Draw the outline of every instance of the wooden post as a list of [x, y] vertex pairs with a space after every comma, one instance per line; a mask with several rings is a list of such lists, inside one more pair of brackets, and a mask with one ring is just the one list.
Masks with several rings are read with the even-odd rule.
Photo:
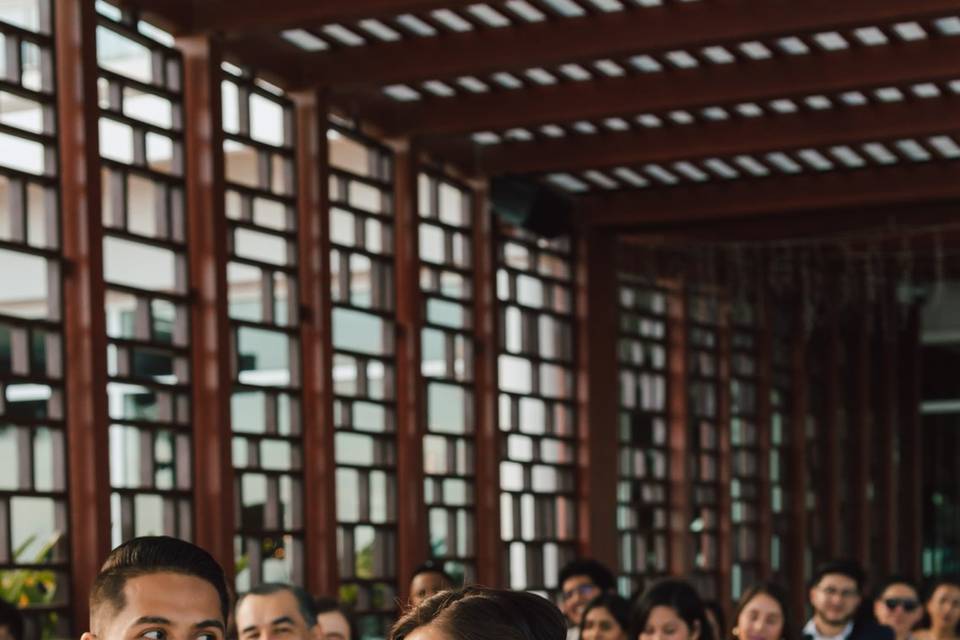
[[611, 568], [619, 567], [616, 519], [618, 472], [618, 415], [619, 411], [617, 354], [618, 314], [616, 237], [608, 231], [591, 229], [578, 235], [577, 266], [577, 384], [579, 413], [578, 418], [578, 514], [580, 555], [595, 558]]
[[338, 588], [336, 497], [336, 466], [334, 449], [332, 313], [328, 181], [327, 107], [325, 96], [319, 92], [307, 91], [291, 95], [296, 109], [298, 195], [300, 242], [299, 251], [301, 326], [301, 349], [303, 397], [303, 426], [305, 453], [304, 482], [306, 553], [306, 587], [310, 592], [335, 596]]
[[901, 561], [900, 570], [917, 580], [922, 576], [923, 520], [923, 485], [924, 441], [920, 408], [921, 392], [920, 331], [920, 309], [915, 305], [911, 310], [907, 325], [902, 334], [902, 345], [899, 355], [899, 369], [905, 382], [900, 388], [900, 425], [902, 478], [900, 483], [899, 502], [901, 535], [899, 549]]
[[792, 404], [789, 452], [789, 466], [790, 472], [789, 493], [791, 497], [789, 504], [789, 516], [791, 520], [791, 533], [786, 546], [790, 551], [786, 554], [789, 569], [790, 583], [786, 585], [791, 596], [791, 609], [799, 614], [805, 610], [807, 601], [805, 578], [805, 558], [809, 535], [806, 504], [806, 485], [808, 464], [806, 431], [809, 409], [809, 395], [808, 346], [804, 328], [802, 296], [791, 301], [796, 307], [792, 346]]
[[719, 482], [717, 488], [718, 530], [717, 534], [718, 554], [718, 573], [717, 598], [729, 618], [731, 613], [729, 606], [732, 601], [732, 585], [731, 580], [733, 559], [732, 502], [729, 489], [731, 485], [732, 473], [731, 419], [732, 413], [731, 405], [732, 343], [732, 324], [731, 303], [728, 294], [720, 293], [718, 297], [718, 313], [717, 332], [718, 338], [717, 361], [717, 401], [716, 434], [718, 445]]
[[758, 511], [759, 523], [757, 535], [759, 546], [757, 557], [760, 579], [765, 580], [771, 577], [771, 549], [773, 533], [772, 493], [770, 467], [770, 452], [772, 444], [772, 408], [771, 401], [773, 374], [773, 323], [766, 291], [761, 286], [756, 305], [757, 312], [755, 325], [757, 342], [756, 377], [758, 445], [758, 470], [759, 476]]
[[487, 184], [475, 187], [473, 212], [474, 230], [474, 323], [476, 334], [474, 345], [476, 365], [475, 400], [476, 422], [476, 511], [477, 533], [477, 577], [480, 584], [498, 587], [504, 586], [503, 558], [500, 528], [500, 492], [499, 488], [500, 434], [498, 426], [497, 326], [496, 267], [496, 241], [493, 218], [489, 210]]
[[110, 491], [107, 393], [107, 348], [103, 267], [103, 230], [101, 216], [101, 183], [98, 138], [99, 110], [97, 96], [96, 17], [94, 3], [84, 0], [64, 0], [57, 2], [54, 31], [56, 42], [58, 117], [64, 268], [63, 288], [66, 385], [66, 416], [68, 446], [72, 581], [70, 589], [75, 631], [89, 630], [88, 603], [90, 587], [110, 547]]
[[[869, 306], [860, 310], [862, 317], [856, 319], [849, 327], [857, 333], [854, 351], [856, 360], [854, 366], [856, 389], [854, 415], [847, 416], [851, 434], [850, 441], [857, 451], [845, 452], [842, 456], [853, 463], [853, 473], [849, 490], [853, 505], [852, 539], [853, 555], [864, 567], [872, 566], [871, 548], [872, 512], [868, 494], [871, 472], [872, 448], [872, 435], [876, 429], [875, 410], [871, 398], [872, 377], [871, 372], [871, 355], [872, 313], [881, 307]], [[873, 501], [873, 508], [879, 508], [879, 501]]]
[[845, 479], [843, 473], [839, 439], [843, 386], [847, 381], [840, 376], [841, 352], [842, 347], [839, 334], [838, 321], [835, 314], [831, 314], [827, 331], [825, 361], [825, 418], [818, 445], [824, 447], [825, 472], [827, 492], [818, 496], [818, 506], [822, 505], [820, 511], [824, 520], [825, 546], [830, 556], [835, 557], [840, 554], [841, 499], [840, 486]]
[[218, 44], [205, 36], [178, 38], [177, 45], [183, 56], [187, 201], [191, 290], [195, 302], [193, 306], [191, 345], [194, 373], [193, 423], [195, 448], [194, 467], [196, 542], [211, 552], [232, 580], [234, 570], [234, 492], [231, 456], [231, 429], [230, 400], [232, 385], [230, 368], [231, 354], [226, 271], [226, 237], [223, 142], [221, 122], [220, 52]]
[[688, 529], [692, 514], [690, 487], [690, 473], [688, 460], [689, 446], [689, 413], [687, 379], [687, 319], [685, 282], [679, 281], [671, 290], [668, 296], [668, 375], [670, 468], [670, 553], [669, 572], [675, 575], [686, 575], [691, 569], [689, 549], [690, 545]]
[[426, 559], [428, 538], [424, 497], [423, 452], [424, 415], [422, 399], [425, 395], [421, 367], [420, 335], [422, 322], [423, 298], [419, 287], [418, 206], [417, 192], [418, 164], [414, 150], [401, 142], [395, 146], [395, 190], [394, 194], [395, 220], [397, 327], [396, 353], [397, 381], [397, 522], [398, 532], [397, 569], [398, 591], [401, 602], [409, 601], [409, 579], [414, 569]]

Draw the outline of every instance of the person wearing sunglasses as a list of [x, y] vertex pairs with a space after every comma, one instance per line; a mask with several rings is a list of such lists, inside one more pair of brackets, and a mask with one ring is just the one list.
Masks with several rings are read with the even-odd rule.
[[912, 636], [912, 631], [922, 618], [923, 612], [919, 598], [918, 588], [911, 581], [901, 576], [893, 576], [884, 580], [879, 584], [875, 594], [873, 610], [876, 620], [881, 624], [892, 628], [895, 634], [895, 640], [910, 640]]
[[580, 625], [586, 605], [592, 600], [601, 594], [615, 589], [615, 580], [609, 569], [599, 562], [593, 559], [576, 559], [565, 565], [560, 571], [558, 578], [558, 582], [560, 586], [559, 607], [568, 622], [567, 640], [577, 640], [580, 636]]
[[849, 560], [834, 560], [821, 565], [815, 572], [809, 588], [809, 600], [814, 614], [802, 629], [803, 640], [894, 640], [893, 630], [888, 627], [876, 624], [869, 620], [855, 620], [857, 611], [862, 601], [861, 594], [865, 578], [864, 571], [857, 562]]

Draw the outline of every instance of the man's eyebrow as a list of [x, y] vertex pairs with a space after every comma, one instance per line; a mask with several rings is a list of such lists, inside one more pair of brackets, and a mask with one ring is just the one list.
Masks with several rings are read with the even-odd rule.
[[171, 621], [166, 618], [158, 616], [144, 616], [137, 619], [134, 623], [135, 625], [144, 624], [155, 624], [170, 625]]
[[225, 626], [223, 622], [217, 619], [207, 619], [209, 620], [204, 620], [195, 624], [194, 628], [200, 629], [212, 627], [218, 629], [223, 632], [225, 632]]
[[289, 616], [281, 616], [271, 621], [271, 625], [284, 624], [284, 623], [289, 624], [295, 624], [295, 621]]

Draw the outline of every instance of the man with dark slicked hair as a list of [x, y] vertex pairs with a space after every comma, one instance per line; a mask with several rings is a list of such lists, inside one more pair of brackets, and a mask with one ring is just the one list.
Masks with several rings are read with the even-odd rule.
[[201, 636], [208, 640], [223, 640], [225, 636], [229, 597], [223, 570], [210, 554], [193, 544], [172, 537], [141, 537], [125, 542], [111, 552], [94, 582], [90, 597], [90, 631], [83, 634], [82, 640], [126, 640], [136, 638], [152, 640], [195, 640]]
[[271, 640], [275, 638], [286, 640], [321, 640], [323, 636], [314, 611], [311, 597], [300, 587], [282, 583], [265, 583], [256, 587], [240, 597], [235, 608], [235, 619], [239, 640]]

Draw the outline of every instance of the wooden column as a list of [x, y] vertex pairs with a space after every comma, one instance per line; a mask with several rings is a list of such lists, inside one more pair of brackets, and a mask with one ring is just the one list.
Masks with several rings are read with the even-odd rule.
[[323, 93], [307, 91], [292, 95], [296, 114], [297, 153], [298, 217], [300, 235], [299, 262], [301, 322], [301, 357], [302, 365], [304, 452], [304, 487], [306, 543], [306, 587], [310, 592], [336, 596], [338, 585], [336, 495], [336, 467], [334, 449], [332, 313], [328, 181], [327, 106]]
[[899, 490], [899, 524], [900, 538], [899, 542], [900, 570], [917, 579], [921, 578], [921, 563], [923, 543], [923, 509], [924, 489], [923, 485], [924, 441], [923, 424], [920, 412], [921, 388], [921, 323], [919, 306], [914, 306], [910, 311], [908, 322], [902, 334], [898, 368], [902, 376], [903, 383], [900, 387], [900, 416], [901, 462], [902, 474]]
[[848, 325], [855, 334], [849, 337], [854, 344], [854, 365], [856, 392], [856, 405], [848, 419], [851, 435], [850, 440], [855, 450], [843, 452], [844, 464], [852, 463], [851, 485], [849, 489], [853, 507], [851, 536], [853, 556], [865, 567], [872, 566], [871, 547], [871, 531], [873, 527], [872, 508], [880, 506], [876, 500], [872, 506], [868, 494], [871, 477], [871, 463], [873, 452], [873, 441], [877, 434], [877, 425], [871, 391], [872, 379], [871, 336], [873, 332], [873, 315], [878, 306], [867, 306], [860, 309], [861, 316]]
[[791, 302], [796, 307], [792, 345], [792, 379], [789, 445], [789, 515], [791, 522], [790, 534], [786, 546], [786, 560], [789, 565], [789, 584], [785, 585], [791, 598], [791, 609], [798, 614], [805, 610], [807, 600], [805, 584], [805, 557], [810, 533], [808, 527], [806, 505], [806, 487], [808, 463], [806, 433], [809, 405], [808, 339], [804, 330], [804, 316], [801, 296]]
[[218, 43], [205, 36], [178, 38], [177, 46], [183, 54], [184, 76], [184, 110], [188, 229], [191, 294], [193, 298], [191, 348], [194, 371], [193, 419], [195, 448], [194, 467], [196, 542], [214, 555], [231, 579], [234, 572], [234, 492], [231, 456], [231, 431], [230, 398], [232, 389], [230, 329], [228, 319], [226, 231], [220, 73], [221, 56]]
[[689, 446], [689, 411], [687, 381], [688, 368], [687, 357], [687, 317], [685, 284], [682, 280], [671, 286], [668, 296], [668, 351], [667, 355], [668, 367], [669, 444], [670, 448], [669, 470], [670, 478], [670, 549], [669, 570], [672, 575], [686, 575], [691, 569], [689, 549], [690, 545], [688, 529], [692, 516], [690, 484], [690, 472], [688, 460]]
[[98, 134], [97, 66], [95, 34], [97, 20], [94, 3], [84, 0], [61, 0], [56, 3], [54, 32], [56, 40], [58, 119], [64, 271], [63, 285], [66, 397], [69, 478], [70, 544], [72, 577], [70, 591], [76, 633], [89, 629], [88, 606], [89, 589], [110, 547], [110, 494], [108, 429], [105, 298], [103, 271], [103, 230], [101, 218], [101, 185]]
[[833, 557], [840, 555], [841, 497], [839, 488], [844, 481], [843, 466], [843, 459], [841, 455], [839, 436], [843, 398], [842, 393], [848, 381], [841, 378], [840, 372], [842, 347], [839, 333], [838, 320], [835, 315], [831, 313], [826, 330], [824, 380], [825, 416], [818, 445], [824, 448], [825, 471], [827, 491], [818, 496], [818, 507], [824, 521], [825, 546], [829, 555]]
[[725, 609], [728, 620], [732, 614], [728, 603], [732, 603], [732, 588], [731, 579], [733, 559], [732, 502], [730, 491], [732, 475], [731, 416], [732, 332], [731, 302], [728, 295], [720, 292], [718, 307], [717, 400], [717, 414], [716, 435], [719, 446], [718, 454], [719, 474], [717, 510], [718, 508], [718, 571], [719, 579], [717, 599]]
[[771, 403], [773, 372], [773, 324], [768, 297], [764, 289], [760, 286], [756, 306], [756, 321], [757, 357], [756, 364], [757, 422], [759, 455], [758, 466], [759, 478], [758, 513], [759, 521], [757, 558], [760, 566], [760, 578], [765, 580], [771, 577], [771, 550], [773, 535], [772, 495], [770, 465], [770, 454], [772, 439], [772, 407]]
[[474, 343], [475, 357], [476, 466], [477, 576], [480, 584], [496, 587], [504, 587], [504, 560], [501, 543], [499, 473], [500, 449], [500, 434], [498, 426], [497, 325], [498, 310], [496, 292], [496, 237], [493, 217], [489, 209], [487, 184], [475, 186], [473, 211], [474, 231], [474, 323], [476, 338]]
[[578, 514], [580, 555], [595, 558], [611, 568], [619, 568], [617, 524], [616, 520], [619, 448], [618, 427], [619, 400], [618, 393], [617, 341], [619, 329], [616, 252], [616, 239], [613, 233], [591, 229], [577, 234], [577, 330], [578, 454]]
[[418, 165], [414, 151], [401, 141], [395, 145], [395, 226], [397, 326], [396, 352], [397, 406], [397, 523], [398, 532], [397, 567], [398, 592], [401, 603], [409, 600], [409, 579], [414, 569], [427, 558], [428, 538], [423, 476], [424, 384], [421, 372], [420, 330], [422, 325], [423, 299], [419, 286], [418, 213], [417, 184]]
[[875, 440], [885, 472], [876, 479], [878, 498], [874, 507], [879, 510], [880, 531], [882, 554], [882, 568], [885, 574], [898, 573], [898, 541], [901, 525], [899, 517], [899, 495], [901, 488], [900, 477], [904, 462], [901, 458], [902, 445], [899, 427], [901, 421], [900, 410], [900, 320], [895, 288], [891, 287], [883, 306], [886, 323], [876, 342], [878, 348], [873, 353], [882, 354], [880, 377], [879, 402], [875, 403], [880, 412], [875, 422], [877, 433]]

